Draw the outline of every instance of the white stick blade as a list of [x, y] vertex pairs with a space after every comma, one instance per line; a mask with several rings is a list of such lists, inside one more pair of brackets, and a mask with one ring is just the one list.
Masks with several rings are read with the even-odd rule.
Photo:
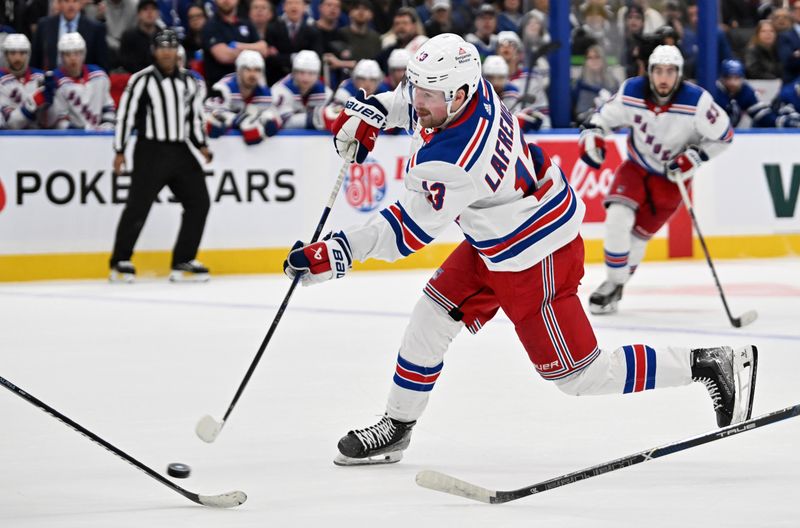
[[434, 490], [451, 494], [486, 503], [491, 503], [491, 497], [495, 496], [495, 492], [486, 489], [455, 478], [445, 474], [429, 470], [425, 470], [418, 473], [416, 477], [416, 482], [419, 486]]
[[758, 316], [757, 312], [755, 310], [751, 310], [741, 315], [739, 318], [741, 325], [741, 327], [746, 326], [750, 324], [756, 320]]
[[209, 496], [201, 495], [198, 496], [200, 503], [206, 506], [218, 508], [230, 508], [238, 506], [244, 503], [247, 499], [247, 495], [241, 491], [234, 491], [225, 494]]
[[200, 439], [207, 443], [213, 443], [222, 428], [222, 423], [217, 422], [213, 417], [206, 415], [197, 424], [195, 432]]

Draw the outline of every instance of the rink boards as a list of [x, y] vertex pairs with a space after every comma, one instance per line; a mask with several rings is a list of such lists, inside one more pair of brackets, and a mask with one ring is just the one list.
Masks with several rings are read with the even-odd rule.
[[[130, 175], [112, 176], [110, 169], [113, 155], [110, 135], [67, 132], [0, 133], [0, 280], [103, 277], [107, 272], [109, 252], [130, 181]], [[279, 271], [288, 247], [297, 239], [308, 239], [319, 218], [341, 164], [326, 133], [284, 133], [250, 148], [235, 134], [210, 141], [216, 159], [204, 169], [212, 204], [199, 257], [217, 273], [258, 273]], [[694, 187], [697, 216], [714, 255], [721, 258], [768, 257], [800, 254], [800, 213], [797, 206], [800, 183], [799, 135], [789, 132], [754, 133], [738, 131], [731, 148], [701, 168]], [[362, 222], [403, 195], [403, 173], [411, 144], [407, 136], [382, 136], [365, 165], [352, 167], [327, 226], [334, 230]], [[626, 156], [625, 136], [615, 136], [604, 169], [595, 172], [577, 159], [576, 132], [565, 131], [529, 136], [529, 141], [537, 141], [558, 163], [588, 207], [582, 232], [587, 246], [587, 261], [599, 262], [602, 258], [602, 199], [610, 185], [614, 169]], [[180, 219], [180, 209], [166, 188], [152, 209], [138, 244], [134, 262], [143, 274], [165, 274]], [[689, 217], [681, 210], [649, 245], [647, 259], [703, 258], [693, 239]], [[463, 237], [455, 225], [428, 248], [400, 263], [367, 262], [360, 269], [435, 267]]]

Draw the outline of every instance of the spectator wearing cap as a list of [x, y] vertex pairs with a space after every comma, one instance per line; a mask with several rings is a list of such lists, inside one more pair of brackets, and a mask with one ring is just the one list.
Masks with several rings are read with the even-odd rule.
[[449, 33], [454, 32], [451, 17], [451, 4], [450, 0], [434, 0], [431, 7], [431, 16], [424, 24], [426, 36], [430, 38], [443, 33]]
[[57, 44], [61, 36], [66, 33], [77, 32], [81, 35], [86, 43], [87, 49], [86, 62], [97, 65], [104, 69], [107, 69], [107, 57], [108, 51], [105, 26], [81, 15], [82, 0], [55, 0], [59, 14], [42, 18], [38, 21], [32, 44], [32, 50], [30, 62], [31, 66], [50, 71], [59, 65], [58, 61]]
[[268, 56], [268, 48], [266, 43], [259, 35], [252, 23], [237, 16], [238, 0], [215, 0], [216, 14], [212, 19], [208, 21], [203, 29], [203, 45], [204, 65], [207, 83], [210, 87], [225, 75], [235, 71], [235, 62], [241, 52], [245, 50], [252, 50], [260, 53], [262, 57]]
[[157, 24], [160, 15], [156, 0], [139, 0], [137, 8], [137, 22], [136, 26], [125, 31], [122, 35], [120, 43], [120, 66], [129, 73], [135, 73], [152, 64], [152, 41], [158, 29]]
[[388, 57], [394, 49], [405, 48], [419, 35], [419, 21], [417, 13], [414, 9], [405, 7], [399, 9], [394, 17], [392, 31], [383, 37], [383, 49], [376, 59], [383, 70], [387, 70], [387, 65]]
[[761, 20], [757, 25], [755, 32], [745, 51], [745, 68], [748, 79], [781, 79], [783, 75], [783, 68], [777, 53], [777, 35], [773, 24], [768, 20]]
[[497, 37], [496, 33], [497, 27], [497, 15], [495, 7], [490, 4], [483, 4], [478, 10], [474, 21], [475, 31], [466, 35], [465, 40], [475, 46], [483, 61], [487, 56], [495, 54], [497, 46]]
[[291, 71], [293, 56], [302, 50], [311, 50], [321, 57], [323, 53], [322, 38], [317, 28], [307, 16], [305, 2], [301, 0], [284, 0], [283, 8], [285, 12], [269, 24], [266, 39], [270, 46], [274, 46], [277, 51], [274, 62], [268, 63], [267, 77], [271, 80], [283, 77]]
[[521, 0], [502, 0], [500, 10], [498, 14], [498, 31], [511, 31], [519, 33], [520, 25], [523, 17], [522, 10], [522, 4]]
[[785, 31], [779, 33], [777, 42], [778, 54], [784, 70], [783, 82], [789, 82], [800, 74], [800, 0], [794, 0], [791, 5], [792, 27]]
[[342, 30], [343, 36], [351, 52], [350, 60], [357, 61], [365, 59], [374, 59], [381, 51], [381, 42], [380, 35], [369, 26], [373, 18], [373, 10], [372, 3], [368, 0], [355, 0], [349, 4], [348, 15], [350, 19], [350, 25]]

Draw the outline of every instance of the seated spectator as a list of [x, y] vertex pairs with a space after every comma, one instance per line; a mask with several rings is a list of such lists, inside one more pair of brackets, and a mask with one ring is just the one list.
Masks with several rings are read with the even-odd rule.
[[43, 72], [29, 67], [29, 61], [31, 53], [31, 45], [29, 40], [24, 34], [16, 33], [7, 35], [2, 44], [3, 56], [7, 65], [7, 69], [0, 68], [0, 128], [9, 129], [19, 129], [38, 128], [39, 120], [48, 105], [52, 103], [56, 87], [54, 79], [50, 76], [46, 85], [40, 86], [46, 81]]
[[424, 24], [426, 36], [430, 38], [443, 33], [450, 33], [454, 32], [452, 21], [451, 3], [450, 0], [434, 0], [431, 7], [431, 16]]
[[468, 34], [464, 37], [466, 41], [474, 45], [478, 51], [482, 60], [491, 55], [495, 54], [497, 45], [497, 37], [496, 33], [497, 27], [497, 12], [493, 5], [489, 4], [482, 4], [476, 15], [474, 24], [475, 28], [474, 32]]
[[411, 54], [406, 50], [401, 48], [392, 51], [388, 59], [388, 74], [385, 79], [384, 83], [389, 91], [394, 91], [402, 81], [405, 76], [407, 65], [411, 58]]
[[42, 18], [38, 22], [32, 45], [32, 53], [30, 62], [33, 67], [49, 70], [56, 68], [59, 64], [58, 59], [57, 43], [65, 33], [76, 32], [80, 34], [88, 45], [88, 49], [86, 57], [87, 61], [104, 69], [107, 67], [107, 54], [106, 27], [81, 15], [82, 0], [55, 0], [59, 14]]
[[[680, 48], [685, 60], [683, 77], [686, 79], [695, 79], [697, 60], [699, 51], [697, 35], [698, 11], [698, 6], [695, 4], [687, 6], [687, 23], [681, 36], [681, 41]], [[721, 29], [717, 29], [717, 55], [720, 62], [733, 58], [731, 49], [725, 34]]]
[[394, 49], [403, 48], [408, 48], [419, 35], [419, 28], [417, 14], [415, 10], [406, 6], [397, 10], [395, 15], [391, 32], [384, 36], [383, 41], [383, 49], [376, 59], [382, 69], [386, 70], [388, 57]]
[[274, 20], [274, 6], [269, 0], [251, 0], [249, 6], [248, 18], [256, 29], [260, 38], [261, 39], [266, 41], [269, 24]]
[[85, 63], [86, 43], [78, 32], [64, 34], [58, 41], [58, 52], [61, 59], [62, 66], [53, 71], [53, 76], [57, 83], [53, 104], [48, 111], [48, 127], [60, 129], [105, 130], [115, 130], [115, 108], [110, 92], [110, 81], [108, 76], [99, 66]]
[[532, 54], [537, 53], [541, 47], [551, 42], [551, 38], [547, 28], [546, 16], [544, 12], [535, 9], [528, 12], [523, 19], [522, 26], [522, 41], [525, 52], [525, 64], [529, 64]]
[[523, 133], [544, 128], [550, 128], [549, 105], [546, 90], [549, 83], [549, 70], [546, 60], [542, 57], [530, 71], [522, 65], [522, 46], [520, 38], [515, 32], [503, 31], [498, 34], [498, 55], [504, 59], [509, 69], [509, 82], [519, 90], [519, 100], [512, 112], [518, 117]]
[[[243, 50], [257, 51], [264, 58], [268, 52], [266, 41], [260, 39], [255, 27], [248, 20], [240, 20], [237, 15], [238, 0], [215, 0], [216, 10], [216, 15], [208, 21], [203, 29], [203, 57], [206, 80], [209, 85], [213, 85], [225, 75], [235, 71], [235, 60]], [[302, 2], [302, 0], [287, 0], [286, 5], [290, 2]]]
[[123, 69], [129, 73], [135, 73], [152, 64], [153, 60], [151, 50], [153, 38], [158, 30], [159, 12], [156, 0], [139, 0], [137, 8], [137, 22], [136, 26], [125, 31], [121, 37], [120, 54], [120, 63]]
[[305, 10], [305, 4], [303, 0], [285, 0], [283, 5], [284, 13], [268, 25], [267, 35], [266, 39], [270, 46], [274, 46], [278, 52], [267, 65], [267, 77], [270, 82], [276, 78], [281, 78], [290, 72], [292, 68], [292, 56], [302, 50], [311, 50], [321, 57], [323, 52], [321, 35], [311, 19], [307, 17]]
[[244, 142], [249, 145], [259, 144], [265, 137], [271, 137], [279, 131], [282, 122], [272, 102], [272, 95], [265, 83], [263, 59], [259, 53], [251, 50], [245, 50], [236, 59], [236, 72], [227, 75], [213, 85], [210, 95], [205, 104], [205, 111], [207, 115], [206, 127], [209, 137], [214, 138], [221, 136], [231, 129], [240, 129]]
[[522, 4], [521, 0], [501, 0], [497, 23], [498, 31], [511, 31], [518, 34], [523, 15], [522, 12]]
[[106, 40], [108, 48], [108, 67], [110, 71], [120, 67], [119, 53], [122, 35], [126, 30], [135, 26], [137, 18], [137, 0], [102, 0], [98, 2], [86, 4], [84, 11], [88, 16], [90, 6], [95, 6], [94, 20], [106, 26]]
[[[203, 41], [202, 32], [208, 20], [203, 4], [199, 2], [190, 5], [187, 11], [187, 31], [185, 40], [183, 42], [183, 46], [186, 54], [189, 60], [193, 60], [202, 59]], [[252, 0], [251, 6], [257, 2], [268, 3], [266, 0]]]
[[769, 20], [761, 20], [758, 24], [754, 34], [745, 52], [745, 70], [749, 79], [781, 79], [783, 76], [782, 66], [778, 56], [776, 43], [777, 37], [774, 27]]
[[350, 20], [350, 25], [342, 30], [342, 34], [347, 45], [351, 52], [349, 59], [356, 62], [364, 59], [374, 59], [381, 51], [381, 42], [380, 35], [375, 31], [369, 27], [373, 17], [373, 12], [372, 3], [368, 0], [356, 0], [351, 2], [347, 13]]
[[621, 63], [625, 70], [626, 77], [632, 77], [643, 75], [646, 70], [646, 62], [647, 58], [642, 51], [644, 32], [644, 11], [637, 5], [632, 5], [626, 9], [626, 13], [624, 18], [623, 37], [623, 50], [621, 58]]
[[392, 28], [394, 16], [400, 8], [407, 4], [407, 0], [375, 0], [373, 3], [373, 23], [372, 25], [377, 32], [382, 35], [389, 32]]
[[160, 14], [160, 26], [174, 31], [181, 42], [185, 39], [187, 32], [188, 9], [193, 0], [157, 0]]
[[780, 7], [773, 10], [769, 18], [775, 28], [777, 34], [779, 35], [783, 32], [791, 29], [793, 24], [792, 17], [788, 9]]
[[800, 76], [793, 81], [784, 84], [774, 102], [774, 105], [782, 115], [800, 112]]
[[620, 33], [624, 33], [625, 21], [629, 9], [636, 8], [642, 13], [643, 21], [643, 32], [649, 34], [653, 33], [659, 27], [665, 25], [665, 20], [661, 13], [655, 9], [649, 6], [648, 0], [634, 0], [631, 2], [626, 2], [630, 5], [621, 7], [617, 12], [617, 25]]
[[323, 58], [326, 54], [331, 53], [338, 56], [343, 51], [344, 37], [340, 28], [340, 20], [342, 12], [341, 0], [321, 0], [319, 4], [319, 16], [315, 23], [316, 27], [320, 34], [322, 42]]
[[585, 61], [580, 74], [574, 85], [572, 93], [573, 111], [573, 116], [575, 123], [583, 123], [591, 114], [597, 108], [610, 98], [619, 88], [620, 83], [609, 71], [604, 51], [601, 46], [595, 45], [588, 48], [585, 57]]
[[589, 47], [595, 45], [600, 45], [606, 54], [612, 55], [616, 55], [618, 51], [615, 36], [612, 25], [607, 18], [607, 12], [605, 8], [599, 5], [591, 5], [584, 11], [583, 18], [583, 24], [572, 32], [572, 55], [585, 55]]
[[742, 112], [746, 112], [751, 118], [753, 127], [762, 127], [795, 128], [800, 127], [800, 115], [793, 112], [781, 114], [776, 114], [768, 103], [759, 101], [754, 90], [744, 79], [745, 68], [739, 60], [725, 60], [721, 67], [721, 76], [710, 91], [716, 103], [728, 113], [732, 126], [737, 128], [743, 116]]
[[789, 29], [779, 33], [777, 43], [778, 55], [783, 67], [783, 78], [785, 82], [789, 82], [800, 74], [800, 0], [797, 0], [792, 3], [792, 9], [791, 13], [793, 26]]
[[273, 101], [283, 122], [283, 128], [292, 129], [309, 129], [324, 130], [323, 109], [331, 98], [333, 92], [320, 81], [321, 61], [315, 52], [308, 50], [302, 50], [294, 56], [291, 74], [272, 86]]

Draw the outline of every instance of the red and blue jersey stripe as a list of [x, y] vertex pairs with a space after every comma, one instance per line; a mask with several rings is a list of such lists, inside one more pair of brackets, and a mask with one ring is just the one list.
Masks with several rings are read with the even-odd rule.
[[399, 202], [397, 202], [382, 210], [380, 214], [385, 218], [391, 227], [395, 234], [396, 244], [399, 251], [403, 256], [407, 256], [417, 251], [431, 242], [433, 238], [414, 222]]
[[427, 392], [431, 391], [443, 368], [443, 361], [434, 367], [427, 367], [414, 364], [398, 355], [397, 359], [396, 370], [393, 380], [396, 385], [409, 390], [420, 392]]
[[654, 349], [648, 346], [640, 344], [623, 346], [623, 350], [625, 354], [627, 373], [623, 393], [639, 392], [654, 389], [656, 380], [656, 354]]

